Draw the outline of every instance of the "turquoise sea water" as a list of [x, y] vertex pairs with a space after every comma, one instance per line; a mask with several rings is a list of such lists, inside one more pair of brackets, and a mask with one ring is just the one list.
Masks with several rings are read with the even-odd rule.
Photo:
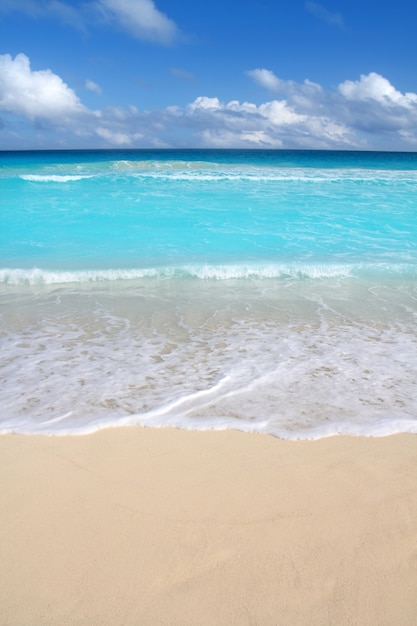
[[226, 428], [268, 432], [284, 438], [312, 438], [339, 433], [381, 435], [396, 432], [417, 432], [417, 153], [372, 153], [366, 152], [166, 150], [137, 151], [0, 152], [1, 227], [0, 232], [0, 383], [0, 432], [82, 433], [113, 425], [137, 424], [155, 426], [172, 425], [191, 429]]

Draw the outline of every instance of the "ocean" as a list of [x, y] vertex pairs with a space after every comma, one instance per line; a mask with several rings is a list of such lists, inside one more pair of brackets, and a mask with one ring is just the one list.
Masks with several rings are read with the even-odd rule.
[[108, 427], [131, 425], [193, 429], [233, 429], [267, 433], [286, 439], [313, 439], [336, 434], [379, 436], [400, 432], [417, 433], [417, 153], [231, 150], [0, 151], [0, 433], [50, 434], [82, 434]]

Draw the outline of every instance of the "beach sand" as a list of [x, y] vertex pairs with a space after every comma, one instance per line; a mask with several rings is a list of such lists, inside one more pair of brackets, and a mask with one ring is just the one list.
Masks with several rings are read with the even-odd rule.
[[49, 437], [6, 435], [0, 437], [0, 477], [1, 499], [0, 534], [0, 625], [88, 625], [261, 626], [336, 625], [415, 626], [417, 622], [417, 435], [402, 435], [380, 438], [333, 437], [316, 441], [288, 442], [268, 436], [235, 432], [199, 432], [137, 428], [108, 429], [89, 436]]

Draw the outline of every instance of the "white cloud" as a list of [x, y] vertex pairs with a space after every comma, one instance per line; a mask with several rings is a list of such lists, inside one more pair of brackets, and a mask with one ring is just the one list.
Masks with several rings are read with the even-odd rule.
[[249, 77], [253, 79], [255, 83], [273, 93], [283, 96], [301, 111], [307, 112], [315, 108], [323, 98], [323, 90], [320, 85], [307, 79], [302, 83], [280, 79], [271, 70], [263, 69], [255, 69], [245, 72]]
[[99, 95], [103, 94], [102, 93], [102, 90], [100, 86], [96, 83], [93, 81], [89, 79], [88, 78], [85, 82], [85, 86], [87, 90], [97, 93]]
[[411, 93], [403, 94], [394, 88], [388, 80], [375, 72], [372, 72], [368, 75], [361, 75], [359, 82], [347, 80], [339, 85], [338, 90], [347, 100], [354, 101], [363, 101], [372, 100], [378, 102], [383, 105], [398, 105], [407, 108], [414, 108], [417, 104], [417, 94]]
[[88, 109], [83, 106], [74, 91], [57, 75], [48, 69], [37, 71], [31, 71], [29, 58], [22, 53], [13, 58], [9, 55], [0, 55], [0, 110], [23, 116], [32, 120], [36, 118], [45, 119], [52, 121], [62, 121], [66, 118], [88, 113]]
[[327, 9], [322, 5], [312, 1], [309, 1], [305, 3], [306, 10], [331, 25], [335, 25], [340, 27], [344, 27], [344, 22], [343, 18], [341, 14], [337, 12], [332, 12]]
[[95, 131], [97, 135], [105, 140], [112, 145], [116, 145], [121, 146], [125, 145], [129, 145], [133, 142], [127, 133], [116, 132], [103, 127], [98, 127]]
[[348, 127], [326, 115], [305, 115], [298, 112], [284, 100], [273, 100], [257, 106], [253, 103], [233, 101], [224, 104], [217, 98], [199, 97], [187, 107], [187, 112], [192, 120], [197, 121], [196, 125], [205, 128], [200, 133], [200, 139], [204, 146], [255, 147], [267, 147], [271, 148], [286, 147], [348, 148], [354, 146], [354, 139]]
[[282, 148], [283, 144], [282, 140], [278, 138], [271, 139], [270, 135], [263, 130], [253, 131], [255, 130], [243, 130], [238, 134], [232, 131], [213, 129], [206, 129], [200, 133], [201, 144], [205, 147], [210, 148], [262, 148], [277, 149]]
[[[298, 83], [281, 79], [269, 70], [247, 72], [260, 87], [279, 88], [263, 102], [257, 103], [235, 99], [225, 102], [216, 96], [199, 96], [185, 106], [179, 106], [174, 103], [161, 110], [145, 111], [134, 105], [105, 107], [100, 111], [93, 111], [84, 106], [73, 89], [51, 70], [32, 70], [27, 56], [20, 54], [14, 59], [7, 54], [0, 56], [0, 113], [4, 112], [0, 127], [2, 147], [20, 147], [27, 137], [32, 137], [33, 145], [26, 143], [23, 147], [104, 147], [119, 146], [142, 147], [246, 147], [293, 148], [415, 150], [417, 143], [417, 93], [400, 93], [386, 78], [375, 73], [361, 76], [357, 81], [345, 80], [333, 91], [326, 91], [319, 85], [308, 80]], [[92, 81], [86, 81], [86, 88], [96, 91], [100, 87]], [[259, 81], [260, 76], [270, 78]]]
[[277, 93], [280, 89], [283, 81], [280, 80], [272, 71], [265, 69], [255, 69], [247, 72], [248, 77], [249, 76], [257, 83], [261, 86], [269, 90]]
[[190, 103], [188, 106], [188, 111], [192, 112], [203, 109], [204, 110], [217, 110], [221, 108], [220, 100], [216, 97], [212, 98], [204, 96], [201, 96], [196, 98], [194, 102]]
[[97, 4], [108, 18], [117, 22], [124, 28], [138, 38], [152, 41], [164, 44], [172, 43], [178, 35], [178, 30], [176, 24], [163, 13], [158, 10], [152, 0], [98, 0]]
[[[266, 83], [259, 80], [259, 70], [253, 70], [247, 74], [260, 86], [269, 87], [274, 83], [276, 92], [299, 114], [303, 113], [311, 118], [331, 119], [349, 129], [357, 144], [358, 148], [363, 147], [383, 149], [385, 144], [388, 149], [397, 149], [401, 144], [405, 150], [413, 144], [411, 137], [417, 134], [417, 93], [401, 93], [384, 77], [374, 72], [367, 75], [362, 75], [358, 81], [346, 80], [339, 85], [336, 92], [325, 92], [320, 85], [307, 80], [302, 83], [281, 80], [272, 73], [276, 80]], [[411, 134], [402, 132], [410, 129]], [[379, 137], [380, 144], [375, 144]]]
[[349, 125], [360, 133], [366, 133], [373, 144], [379, 137], [383, 141], [391, 141], [395, 139], [394, 149], [398, 141], [406, 149], [414, 145], [417, 138], [417, 93], [400, 93], [385, 77], [373, 72], [367, 75], [362, 75], [358, 81], [345, 81], [338, 86], [339, 115], [343, 115]]
[[259, 110], [260, 114], [269, 120], [273, 125], [280, 125], [297, 124], [306, 120], [306, 116], [298, 114], [298, 113], [288, 106], [286, 101], [280, 101], [274, 100], [274, 101], [265, 103], [259, 106]]

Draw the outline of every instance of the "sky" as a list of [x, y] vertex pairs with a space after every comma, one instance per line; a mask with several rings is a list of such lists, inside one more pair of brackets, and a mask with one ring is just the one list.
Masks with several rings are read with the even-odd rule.
[[417, 151], [417, 0], [342, 0], [317, 2], [310, 0], [68, 0], [0, 0], [0, 149], [191, 148], [327, 149]]

